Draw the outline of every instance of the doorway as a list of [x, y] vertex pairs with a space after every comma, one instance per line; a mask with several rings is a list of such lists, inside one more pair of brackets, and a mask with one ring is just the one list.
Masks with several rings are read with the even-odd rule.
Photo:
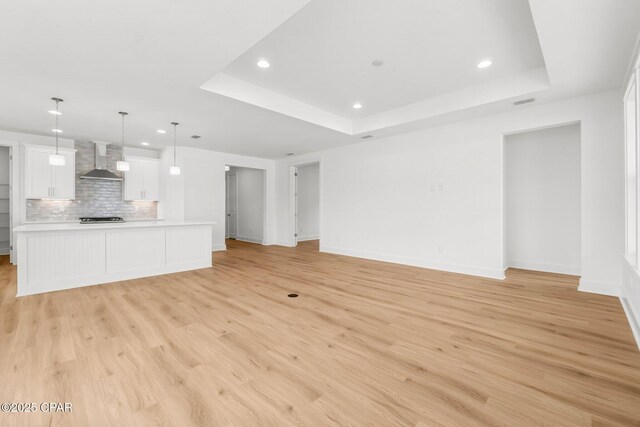
[[581, 182], [580, 123], [560, 126], [504, 136], [504, 268], [517, 268], [563, 274], [580, 275], [581, 257]]
[[227, 165], [225, 169], [226, 206], [225, 211], [226, 216], [225, 237], [229, 239], [253, 243], [264, 244], [265, 218], [265, 170]]
[[293, 239], [296, 246], [298, 242], [309, 241], [316, 241], [315, 244], [320, 238], [320, 167], [319, 162], [301, 165], [295, 167], [293, 173], [293, 204], [294, 234]]
[[0, 255], [11, 255], [12, 239], [11, 196], [11, 147], [0, 146]]

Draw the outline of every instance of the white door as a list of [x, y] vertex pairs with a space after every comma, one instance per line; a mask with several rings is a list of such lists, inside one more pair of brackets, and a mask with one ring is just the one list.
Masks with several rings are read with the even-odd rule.
[[28, 148], [25, 151], [26, 158], [25, 187], [26, 199], [36, 199], [49, 198], [53, 197], [52, 190], [52, 171], [49, 162], [49, 156], [50, 152], [47, 150]]
[[145, 200], [151, 200], [155, 201], [159, 200], [158, 189], [159, 172], [158, 161], [148, 160], [144, 161], [143, 168], [144, 197]]
[[75, 199], [75, 153], [71, 152], [72, 153], [62, 153], [65, 157], [65, 165], [59, 166], [52, 166], [52, 177], [53, 197], [61, 199]]
[[237, 175], [235, 174], [228, 174], [226, 178], [226, 233], [228, 238], [235, 239], [237, 238]]

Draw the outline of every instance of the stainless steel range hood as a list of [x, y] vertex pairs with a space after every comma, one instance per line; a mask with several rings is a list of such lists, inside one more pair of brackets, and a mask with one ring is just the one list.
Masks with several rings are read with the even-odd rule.
[[107, 170], [107, 143], [95, 141], [95, 168], [89, 172], [80, 176], [81, 179], [107, 180], [116, 181], [122, 181], [122, 178], [119, 177], [112, 172]]

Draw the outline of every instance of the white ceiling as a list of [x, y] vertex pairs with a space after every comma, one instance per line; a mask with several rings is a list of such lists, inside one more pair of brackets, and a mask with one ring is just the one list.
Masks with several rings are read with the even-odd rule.
[[[120, 110], [128, 111], [127, 125], [128, 145], [137, 146], [145, 139], [158, 149], [171, 143], [170, 132], [163, 136], [154, 132], [159, 128], [169, 129], [171, 121], [179, 121], [179, 144], [260, 157], [279, 158], [288, 152], [304, 153], [360, 141], [359, 134], [372, 131], [377, 137], [510, 108], [512, 99], [534, 93], [539, 102], [620, 87], [639, 28], [640, 0], [532, 0], [528, 2], [517, 0], [453, 0], [392, 2], [380, 0], [193, 0], [113, 0], [109, 2], [18, 0], [3, 0], [0, 18], [0, 127], [4, 129], [48, 135], [54, 118], [45, 112], [53, 106], [51, 96], [63, 97], [61, 125], [67, 138], [120, 141]], [[251, 66], [257, 56], [268, 56], [273, 65], [266, 74]], [[478, 71], [474, 65], [485, 56], [493, 58], [494, 67]], [[357, 100], [366, 106], [357, 113], [348, 107]], [[378, 57], [386, 63], [378, 69], [368, 65]], [[186, 138], [193, 134], [203, 135], [197, 142]]]
[[[268, 89], [341, 116], [355, 119], [409, 104], [449, 92], [545, 66], [527, 0], [414, 0], [398, 1], [378, 0], [323, 0], [312, 2], [229, 65], [223, 72], [228, 75]], [[481, 70], [475, 66], [485, 58], [493, 59], [493, 67]], [[272, 66], [266, 70], [255, 66], [258, 58], [267, 58]], [[351, 107], [358, 101], [365, 107], [357, 111]], [[372, 63], [377, 58], [385, 63], [375, 68]]]

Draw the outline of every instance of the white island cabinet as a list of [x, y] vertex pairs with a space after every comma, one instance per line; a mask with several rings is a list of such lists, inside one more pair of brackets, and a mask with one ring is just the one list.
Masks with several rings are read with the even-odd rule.
[[212, 267], [212, 222], [188, 222], [150, 221], [146, 222], [135, 222], [95, 224], [33, 224], [16, 227], [18, 250], [18, 274], [17, 295], [22, 296], [117, 281], [184, 271]]

